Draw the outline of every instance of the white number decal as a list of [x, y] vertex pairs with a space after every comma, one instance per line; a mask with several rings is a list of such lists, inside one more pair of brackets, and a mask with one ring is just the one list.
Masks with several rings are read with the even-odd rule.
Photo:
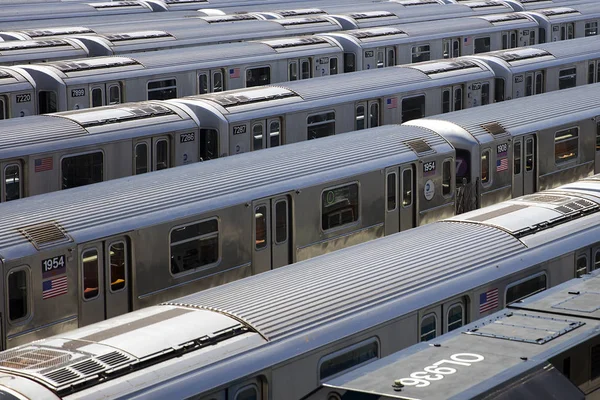
[[456, 368], [440, 365], [447, 364], [458, 365], [467, 367], [472, 365], [472, 363], [483, 361], [484, 357], [480, 355], [472, 353], [458, 353], [450, 356], [450, 360], [444, 359], [436, 362], [429, 366], [424, 367], [422, 371], [415, 372], [411, 373], [409, 378], [403, 378], [395, 381], [405, 386], [425, 387], [430, 385], [432, 381], [438, 381], [443, 379], [445, 375], [450, 375], [457, 372]]

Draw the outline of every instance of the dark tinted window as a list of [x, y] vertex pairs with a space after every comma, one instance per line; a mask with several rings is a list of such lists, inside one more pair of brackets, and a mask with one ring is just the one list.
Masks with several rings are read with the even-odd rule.
[[360, 346], [359, 346], [337, 355], [325, 359], [320, 366], [319, 377], [321, 380], [334, 375], [371, 360], [377, 359], [379, 355], [377, 341], [373, 341]]
[[219, 240], [218, 221], [215, 219], [210, 220], [177, 228], [171, 231], [170, 239], [171, 259], [171, 273], [176, 274], [218, 262], [219, 254], [218, 238]]
[[246, 86], [249, 87], [259, 86], [266, 85], [270, 84], [270, 67], [260, 67], [256, 68], [246, 69]]
[[72, 188], [100, 182], [103, 181], [103, 152], [94, 152], [96, 153], [91, 153], [67, 157], [63, 158], [61, 163], [62, 179], [62, 189]]
[[164, 100], [178, 97], [177, 94], [176, 79], [168, 79], [166, 80], [150, 82], [148, 84], [148, 100]]
[[330, 229], [357, 221], [359, 216], [359, 203], [358, 184], [354, 183], [349, 185], [325, 190], [322, 194], [322, 229], [326, 230]]
[[509, 304], [519, 300], [523, 299], [546, 289], [546, 276], [542, 274], [524, 281], [508, 288], [506, 294], [506, 300], [505, 304]]
[[24, 318], [28, 313], [28, 293], [27, 270], [20, 270], [9, 273], [8, 278], [8, 299], [9, 303], [8, 307], [9, 311], [9, 319], [13, 321]]
[[402, 122], [411, 121], [409, 120], [421, 118], [425, 116], [425, 95], [417, 96], [416, 97], [406, 98], [402, 100]]

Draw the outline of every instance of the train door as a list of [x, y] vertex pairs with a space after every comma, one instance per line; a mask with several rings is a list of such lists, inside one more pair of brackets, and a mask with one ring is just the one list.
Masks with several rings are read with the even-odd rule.
[[291, 240], [292, 225], [291, 210], [291, 201], [288, 195], [283, 195], [257, 200], [253, 202], [254, 217], [253, 226], [253, 255], [252, 259], [253, 269], [253, 274], [262, 272], [292, 263]]
[[301, 58], [299, 59], [294, 59], [288, 60], [288, 80], [292, 81], [312, 78], [313, 71], [311, 65], [311, 58]]
[[518, 31], [514, 30], [510, 30], [512, 31], [508, 31], [502, 32], [502, 49], [510, 49], [518, 47], [517, 36], [518, 38]]
[[575, 277], [579, 278], [580, 277], [585, 274], [591, 272], [592, 269], [591, 264], [591, 254], [592, 250], [589, 248], [583, 249], [576, 252], [575, 259]]
[[461, 53], [460, 38], [450, 38], [442, 40], [443, 58], [454, 58], [459, 57]]
[[97, 107], [101, 106], [118, 104], [122, 103], [122, 93], [121, 86], [119, 82], [111, 82], [109, 83], [95, 84], [90, 87], [90, 107]]
[[356, 104], [355, 111], [355, 130], [359, 130], [376, 127], [380, 126], [380, 105], [379, 100], [370, 100], [366, 101], [362, 101]]
[[394, 46], [387, 46], [385, 47], [376, 49], [376, 57], [377, 63], [376, 61], [377, 68], [381, 68], [393, 66], [396, 64], [396, 52]]
[[251, 124], [252, 134], [252, 151], [279, 146], [282, 144], [282, 140], [281, 123], [280, 118], [271, 118], [271, 119], [255, 121]]
[[544, 93], [544, 71], [536, 71], [530, 72], [525, 74], [525, 78], [524, 95], [527, 96]]
[[537, 163], [535, 134], [531, 134], [523, 136], [524, 163], [523, 174], [523, 195], [534, 193], [537, 189]]
[[464, 107], [463, 101], [464, 99], [464, 90], [463, 85], [453, 85], [442, 89], [442, 113], [446, 113], [454, 111], [462, 110]]
[[400, 224], [400, 218], [399, 214], [400, 206], [398, 200], [398, 167], [386, 168], [385, 175], [385, 202], [386, 206], [385, 219], [385, 233], [384, 231], [385, 236], [395, 233], [399, 231]]
[[156, 171], [168, 168], [172, 165], [170, 163], [171, 159], [170, 138], [167, 136], [152, 137], [152, 171]]
[[467, 317], [467, 297], [460, 297], [448, 301], [442, 304], [428, 308], [420, 312], [419, 329], [419, 341], [429, 341], [443, 334], [450, 332], [463, 326], [468, 322]]
[[572, 23], [561, 23], [560, 26], [560, 40], [569, 40], [574, 38], [574, 32], [575, 30], [574, 23], [570, 22]]
[[600, 116], [595, 118], [596, 124], [596, 136], [595, 157], [595, 164], [594, 173], [596, 174], [600, 173]]
[[116, 237], [99, 242], [88, 244], [80, 247], [78, 272], [79, 280], [79, 326], [83, 326], [122, 314], [131, 310], [128, 280], [130, 275], [130, 247], [126, 237]]
[[[399, 209], [400, 221], [399, 223], [401, 231], [412, 228], [416, 226], [416, 213], [417, 207], [416, 203], [417, 199], [415, 195], [416, 183], [416, 178], [415, 173], [416, 169], [414, 164], [401, 165], [399, 169], [400, 171], [400, 211]], [[426, 184], [433, 184], [430, 180]]]
[[[223, 69], [213, 69], [211, 70], [203, 70], [198, 72], [198, 94], [202, 94], [225, 91], [224, 74]], [[230, 71], [230, 79], [240, 78], [240, 72], [239, 68], [232, 68]]]
[[512, 196], [514, 198], [519, 197], [523, 195], [523, 189], [524, 185], [523, 180], [523, 162], [522, 164], [523, 156], [523, 137], [519, 137], [514, 139], [513, 144], [513, 163]]

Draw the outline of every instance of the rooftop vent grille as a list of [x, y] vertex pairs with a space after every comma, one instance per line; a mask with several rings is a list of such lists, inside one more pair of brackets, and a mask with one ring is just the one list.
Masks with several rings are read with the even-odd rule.
[[43, 29], [27, 30], [23, 30], [22, 32], [32, 38], [62, 35], [64, 35], [94, 33], [93, 29], [82, 27], [68, 27], [66, 28], [53, 28]]
[[382, 28], [376, 28], [366, 29], [347, 31], [346, 33], [350, 35], [359, 39], [362, 39], [387, 36], [394, 35], [406, 34], [405, 32], [399, 29], [390, 27], [386, 27]]
[[51, 222], [25, 227], [18, 230], [22, 234], [39, 250], [46, 247], [57, 244], [70, 242], [71, 239], [57, 222]]
[[136, 40], [144, 39], [165, 38], [173, 38], [172, 34], [162, 31], [141, 31], [139, 32], [123, 33], [119, 33], [103, 35], [106, 39], [112, 42], [116, 42]]
[[356, 20], [372, 19], [376, 18], [389, 17], [393, 17], [397, 16], [394, 13], [386, 11], [373, 11], [371, 12], [366, 12], [349, 14], [349, 18], [350, 17]]
[[330, 23], [329, 20], [322, 17], [314, 16], [316, 17], [293, 18], [277, 20], [273, 20], [283, 26], [289, 26], [304, 25], [311, 24], [326, 23]]
[[580, 13], [577, 10], [569, 8], [563, 7], [565, 8], [556, 8], [540, 10], [536, 10], [536, 12], [538, 12], [543, 15], [548, 16], [554, 16], [572, 14], [576, 14]]
[[434, 152], [432, 148], [423, 140], [421, 139], [417, 139], [419, 140], [414, 140], [406, 142], [404, 143], [409, 147], [410, 147], [412, 151], [419, 155], [422, 155], [427, 153]]
[[50, 367], [64, 363], [70, 360], [70, 356], [69, 354], [52, 350], [35, 348], [27, 348], [4, 351], [0, 357], [0, 367], [10, 368], [18, 370], [33, 369], [41, 369]]
[[490, 122], [492, 123], [482, 124], [481, 127], [489, 133], [495, 136], [497, 135], [501, 135], [506, 133], [506, 131], [499, 122]]
[[319, 9], [315, 8], [309, 8], [309, 9], [287, 10], [276, 11], [282, 16], [285, 17], [291, 17], [307, 15], [324, 14], [326, 14], [324, 10]]

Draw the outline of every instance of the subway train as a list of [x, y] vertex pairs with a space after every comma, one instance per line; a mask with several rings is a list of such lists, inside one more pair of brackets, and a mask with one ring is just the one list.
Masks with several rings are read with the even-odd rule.
[[[331, 400], [367, 398], [373, 400], [411, 399], [434, 400], [443, 392], [445, 398], [460, 399], [570, 399], [597, 399], [600, 386], [599, 364], [600, 340], [600, 314], [595, 300], [600, 290], [600, 273], [592, 272], [527, 298], [517, 300], [504, 309], [465, 326], [452, 325], [452, 332], [375, 361], [375, 357], [358, 364], [355, 371], [330, 376], [323, 384], [321, 390], [305, 398], [312, 400]], [[444, 318], [453, 322], [453, 316], [449, 314], [438, 320], [434, 319], [430, 326], [422, 327], [421, 340], [428, 341], [428, 336]], [[479, 307], [491, 307], [495, 302], [495, 295], [480, 297]], [[594, 269], [600, 268], [600, 251], [596, 251]]]
[[[585, 103], [588, 97], [564, 92], [524, 101], [513, 107], [510, 103], [523, 97], [598, 81], [600, 54], [600, 42], [593, 37], [493, 53], [472, 58], [428, 62], [344, 75], [289, 83], [285, 85], [255, 88], [174, 100], [133, 103], [6, 120], [0, 123], [0, 170], [1, 174], [0, 203], [29, 196], [255, 150], [436, 115], [494, 101], [484, 114], [462, 113], [460, 118], [476, 118], [487, 130], [476, 125], [467, 127], [461, 138], [453, 126], [425, 126], [448, 140], [459, 153], [462, 167], [458, 169], [459, 187], [478, 187], [478, 197], [473, 193], [465, 197], [476, 201], [470, 206], [459, 203], [468, 209], [488, 203], [483, 199], [495, 193], [505, 200], [511, 188], [510, 179], [501, 185], [495, 178], [480, 184], [481, 137], [500, 144], [519, 122], [532, 120], [519, 109], [546, 109], [549, 113], [539, 112], [550, 119], [526, 131], [519, 131], [519, 141], [506, 144], [520, 155], [516, 159], [527, 160], [526, 181], [512, 186], [513, 196], [519, 196], [526, 184], [529, 192], [565, 183], [599, 170], [592, 150], [595, 134], [593, 122], [577, 118], [578, 107], [589, 109], [590, 118], [600, 114], [594, 103]], [[553, 142], [535, 131], [563, 126], [554, 116], [566, 114], [581, 130], [574, 142], [581, 141], [577, 153], [565, 152], [557, 162], [537, 155], [553, 152]], [[81, 165], [75, 182], [66, 176], [75, 165]], [[492, 168], [498, 157], [492, 152], [486, 156]], [[43, 161], [53, 167], [44, 169], [39, 166]], [[568, 104], [563, 104], [562, 98], [575, 98]], [[448, 115], [436, 119], [448, 120]]]
[[[25, 277], [26, 307], [2, 315], [10, 318], [3, 323], [4, 346], [10, 347], [221, 284], [448, 217], [460, 212], [550, 187], [598, 172], [597, 124], [594, 120], [600, 113], [600, 92], [597, 84], [488, 106], [489, 111], [475, 119], [472, 112], [463, 111], [405, 126], [392, 125], [239, 155], [81, 187], [74, 187], [88, 182], [87, 171], [96, 179], [102, 177], [107, 166], [103, 151], [81, 151], [58, 158], [37, 158], [28, 173], [44, 185], [61, 184], [63, 188], [75, 188], [0, 204], [0, 249], [3, 280], [9, 282], [13, 273]], [[147, 151], [154, 145], [158, 150], [157, 163], [166, 152], [159, 137], [136, 145], [135, 168], [149, 170]], [[17, 164], [2, 164], [7, 178], [1, 191], [5, 197], [18, 193]], [[193, 132], [186, 128], [189, 121], [179, 121], [178, 142], [195, 145]], [[114, 153], [123, 164], [114, 168], [126, 168], [134, 164], [133, 154], [126, 150]], [[159, 124], [150, 117], [147, 126], [123, 131], [128, 135], [151, 131]], [[47, 123], [45, 131], [60, 131], [67, 136], [75, 134]], [[56, 289], [61, 294], [51, 301], [47, 301]], [[19, 131], [16, 137], [23, 141], [26, 132]], [[113, 145], [117, 147], [120, 138], [115, 135]], [[41, 146], [53, 147], [52, 141]], [[179, 116], [166, 114], [172, 120]]]
[[[0, 390], [5, 394], [18, 393], [20, 399], [166, 399], [299, 399], [311, 394], [332, 377], [379, 358], [385, 357], [422, 340], [432, 340], [441, 334], [488, 316], [507, 305], [586, 273], [592, 268], [589, 254], [598, 254], [600, 243], [600, 175], [546, 192], [527, 196], [377, 240], [173, 300], [49, 338], [25, 343], [0, 354]], [[30, 265], [21, 265], [6, 277], [6, 318], [27, 319], [32, 311], [29, 294], [46, 290], [30, 281]], [[572, 303], [587, 312], [593, 304], [593, 293]], [[64, 267], [52, 261], [53, 282], [64, 276]], [[555, 322], [554, 328], [576, 329], [570, 322]], [[58, 288], [61, 295], [45, 301], [49, 303], [69, 294]], [[85, 263], [91, 266], [93, 254], [88, 252]], [[208, 234], [207, 229], [194, 229], [194, 234]], [[188, 234], [179, 233], [176, 238], [183, 242]], [[541, 317], [535, 327], [544, 327]], [[588, 326], [578, 330], [593, 333]], [[466, 356], [455, 360], [466, 363]]]

